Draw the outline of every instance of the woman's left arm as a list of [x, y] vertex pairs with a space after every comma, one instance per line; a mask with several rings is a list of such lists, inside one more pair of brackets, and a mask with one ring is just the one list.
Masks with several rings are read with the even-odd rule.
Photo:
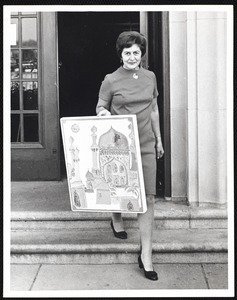
[[162, 157], [164, 153], [161, 136], [160, 129], [160, 124], [159, 111], [157, 103], [157, 98], [154, 98], [152, 101], [152, 106], [151, 119], [152, 129], [154, 133], [156, 141], [156, 149], [157, 157], [158, 159]]

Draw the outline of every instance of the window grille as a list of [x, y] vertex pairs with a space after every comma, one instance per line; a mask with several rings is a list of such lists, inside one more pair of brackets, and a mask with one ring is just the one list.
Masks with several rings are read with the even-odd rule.
[[39, 30], [39, 13], [33, 12], [20, 12], [11, 14], [11, 24], [15, 24], [16, 28], [16, 40], [15, 45], [11, 45], [11, 142], [16, 145], [41, 143], [41, 126], [40, 97], [39, 93], [40, 89], [40, 76], [39, 59], [40, 55], [39, 51], [40, 47]]

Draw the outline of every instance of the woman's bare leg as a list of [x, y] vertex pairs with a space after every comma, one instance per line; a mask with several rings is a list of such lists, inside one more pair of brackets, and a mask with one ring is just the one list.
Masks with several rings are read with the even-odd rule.
[[112, 213], [112, 219], [114, 228], [116, 232], [124, 231], [124, 227], [123, 223], [122, 214], [120, 213]]
[[152, 195], [146, 195], [147, 203], [147, 211], [143, 214], [138, 214], [138, 220], [140, 232], [140, 238], [142, 250], [141, 256], [144, 267], [146, 271], [151, 271], [153, 270], [152, 263], [152, 238], [153, 234], [154, 214], [154, 196]]

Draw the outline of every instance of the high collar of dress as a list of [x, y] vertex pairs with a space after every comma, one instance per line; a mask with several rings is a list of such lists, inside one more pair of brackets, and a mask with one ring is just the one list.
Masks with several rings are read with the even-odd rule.
[[120, 68], [123, 72], [132, 74], [137, 73], [139, 73], [142, 68], [141, 66], [140, 68], [136, 70], [137, 69], [125, 69], [122, 65]]

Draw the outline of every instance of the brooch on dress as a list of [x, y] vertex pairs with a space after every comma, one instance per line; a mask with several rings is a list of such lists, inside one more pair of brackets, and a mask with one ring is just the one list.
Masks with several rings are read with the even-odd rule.
[[138, 74], [136, 73], [134, 73], [133, 76], [134, 79], [138, 79]]

